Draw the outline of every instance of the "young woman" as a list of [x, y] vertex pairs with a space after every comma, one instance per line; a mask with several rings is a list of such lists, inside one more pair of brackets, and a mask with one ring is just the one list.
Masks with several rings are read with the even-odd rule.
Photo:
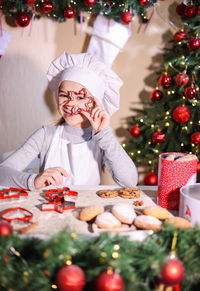
[[[102, 169], [105, 165], [111, 174], [115, 182], [121, 186], [133, 186], [137, 184], [138, 180], [137, 169], [132, 161], [116, 139], [110, 126], [110, 117], [115, 111], [119, 109], [119, 101], [120, 97], [119, 92], [122, 82], [116, 74], [108, 68], [94, 56], [87, 53], [70, 55], [66, 52], [51, 63], [47, 76], [49, 83], [49, 87], [55, 92], [58, 110], [61, 116], [61, 120], [57, 125], [49, 126], [44, 126], [38, 130], [26, 141], [22, 147], [17, 150], [0, 165], [0, 186], [21, 187], [31, 190], [43, 188], [49, 185], [56, 186], [85, 185], [99, 185], [101, 180], [101, 175]], [[33, 174], [22, 172], [37, 155], [40, 159], [40, 165], [39, 174]]]

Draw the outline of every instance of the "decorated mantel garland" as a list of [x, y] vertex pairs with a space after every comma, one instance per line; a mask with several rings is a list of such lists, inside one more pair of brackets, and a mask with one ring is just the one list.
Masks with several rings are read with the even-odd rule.
[[96, 15], [100, 14], [106, 17], [125, 24], [129, 24], [132, 20], [134, 15], [136, 14], [140, 15], [143, 22], [148, 22], [148, 19], [146, 15], [146, 10], [157, 2], [157, 0], [117, 0], [113, 1], [101, 0], [83, 0], [79, 1], [71, 0], [16, 0], [18, 1], [10, 0], [0, 0], [0, 8], [3, 14], [7, 17], [11, 18], [16, 25], [20, 27], [27, 27], [30, 23], [31, 19], [37, 19], [42, 16], [46, 16], [52, 19], [60, 22], [64, 22], [68, 19], [75, 18], [80, 21], [83, 21], [83, 11]]
[[182, 229], [177, 230], [172, 226], [168, 226], [161, 230], [151, 235], [143, 242], [130, 241], [124, 236], [111, 236], [107, 234], [103, 234], [97, 237], [89, 238], [79, 236], [75, 233], [62, 232], [48, 239], [43, 240], [31, 237], [21, 237], [13, 232], [12, 226], [7, 222], [0, 221], [0, 290], [28, 290], [32, 291], [39, 290], [82, 291], [80, 290], [111, 291], [138, 291], [163, 290], [168, 286], [167, 290], [173, 291], [178, 290], [187, 291], [200, 290], [200, 262], [199, 258], [200, 244], [200, 230], [196, 228], [186, 230]]

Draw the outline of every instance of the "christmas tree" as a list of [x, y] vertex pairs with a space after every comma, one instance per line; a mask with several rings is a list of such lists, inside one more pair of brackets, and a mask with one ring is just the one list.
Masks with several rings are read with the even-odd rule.
[[[149, 101], [144, 104], [144, 109], [140, 110], [135, 110], [136, 115], [132, 117], [132, 121], [129, 128], [131, 138], [125, 148], [137, 166], [144, 166], [147, 173], [144, 178], [145, 184], [157, 184], [157, 180], [158, 158], [159, 154], [166, 152], [178, 152], [196, 154], [199, 160], [200, 156], [199, 148], [200, 142], [200, 94], [199, 92], [200, 80], [200, 8], [199, 1], [189, 1], [188, 5], [181, 3], [176, 8], [177, 17], [181, 17], [182, 27], [174, 35], [170, 48], [164, 49], [164, 62], [158, 74], [158, 78], [155, 81], [155, 88], [150, 94]], [[200, 162], [198, 162], [198, 171], [200, 171]]]

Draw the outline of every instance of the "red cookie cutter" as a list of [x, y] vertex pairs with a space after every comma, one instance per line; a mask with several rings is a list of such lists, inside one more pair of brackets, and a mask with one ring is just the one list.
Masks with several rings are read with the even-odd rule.
[[[1, 214], [1, 218], [4, 220], [8, 221], [9, 222], [17, 220], [24, 221], [26, 222], [31, 220], [33, 217], [33, 213], [30, 211], [24, 208], [20, 207], [13, 207], [15, 208], [11, 208], [5, 211]], [[9, 213], [14, 212], [16, 211], [20, 211], [20, 212], [22, 211], [27, 213], [29, 215], [23, 216], [25, 217], [20, 217], [16, 215], [17, 216], [10, 218], [12, 217], [5, 217], [5, 215], [9, 214], [7, 213], [11, 214]]]
[[28, 196], [28, 194], [26, 190], [27, 189], [19, 188], [21, 189], [17, 188], [12, 188], [12, 187], [8, 189], [3, 189], [0, 193], [0, 200], [9, 199], [15, 198], [26, 197]]

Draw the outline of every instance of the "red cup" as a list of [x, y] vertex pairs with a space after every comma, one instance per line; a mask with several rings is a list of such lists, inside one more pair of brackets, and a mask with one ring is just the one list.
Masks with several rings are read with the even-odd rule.
[[[189, 155], [185, 153], [169, 152], [171, 153], [163, 153], [159, 155], [158, 176], [158, 192], [157, 201], [158, 205], [164, 208], [171, 210], [178, 210], [179, 206], [180, 188], [186, 185], [195, 184], [197, 176], [197, 167], [198, 159], [193, 155]], [[174, 155], [175, 157], [180, 156], [182, 157], [182, 160], [174, 159], [176, 160], [168, 160], [165, 158], [170, 156], [168, 155]], [[194, 157], [194, 159], [183, 160], [188, 156]]]

